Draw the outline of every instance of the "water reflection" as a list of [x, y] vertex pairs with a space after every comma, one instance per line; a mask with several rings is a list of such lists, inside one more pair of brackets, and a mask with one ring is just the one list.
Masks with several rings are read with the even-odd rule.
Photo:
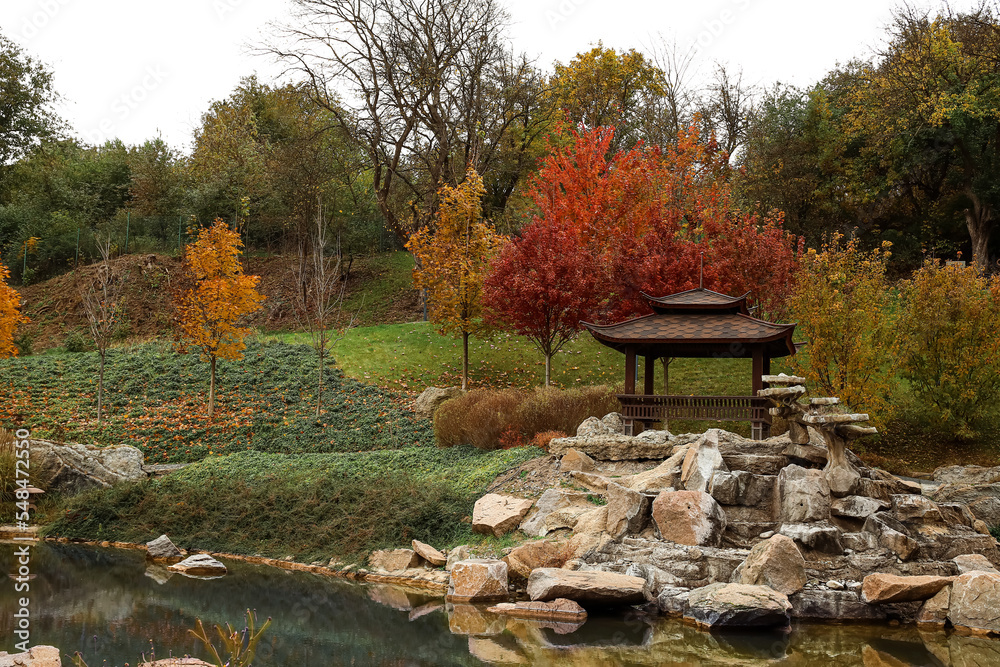
[[[918, 631], [910, 627], [809, 625], [796, 627], [790, 632], [744, 632], [706, 633], [682, 624], [638, 612], [592, 615], [585, 623], [545, 622], [505, 617], [490, 613], [485, 606], [447, 604], [428, 593], [378, 584], [365, 585], [309, 574], [228, 561], [230, 575], [215, 580], [194, 580], [145, 563], [141, 553], [67, 545], [42, 545], [33, 551], [32, 568], [38, 575], [31, 583], [33, 643], [56, 644], [67, 654], [80, 650], [92, 667], [131, 664], [154, 648], [158, 656], [204, 653], [188, 632], [198, 617], [208, 624], [242, 624], [243, 609], [254, 608], [261, 619], [271, 615], [273, 622], [258, 653], [257, 667], [306, 667], [336, 665], [658, 665], [791, 665], [981, 667], [1000, 665], [1000, 641]], [[13, 650], [13, 581], [0, 590], [0, 650]], [[13, 547], [0, 544], [0, 571], [11, 572]]]

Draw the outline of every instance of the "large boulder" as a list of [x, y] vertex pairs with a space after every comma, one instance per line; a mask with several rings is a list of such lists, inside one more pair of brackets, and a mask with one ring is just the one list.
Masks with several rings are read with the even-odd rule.
[[647, 471], [615, 480], [620, 484], [641, 493], [659, 493], [666, 490], [675, 490], [679, 482], [682, 464], [686, 457], [690, 447], [686, 446], [680, 448], [661, 464]]
[[949, 606], [950, 606], [951, 586], [946, 586], [932, 597], [926, 600], [919, 610], [916, 620], [917, 624], [926, 626], [931, 625], [943, 628], [946, 624]]
[[1000, 574], [986, 572], [975, 571], [957, 576], [953, 584], [949, 607], [948, 618], [954, 626], [968, 629], [978, 633], [1000, 633]]
[[682, 465], [680, 482], [687, 491], [702, 491], [711, 493], [713, 480], [716, 472], [729, 472], [719, 448], [719, 429], [709, 429], [701, 439], [689, 448]]
[[0, 651], [0, 667], [61, 667], [60, 649], [45, 645], [32, 646], [28, 651], [9, 654], [4, 651]]
[[574, 449], [569, 449], [563, 455], [560, 461], [560, 471], [565, 472], [576, 471], [590, 473], [596, 469], [596, 463], [591, 457], [584, 453]]
[[183, 554], [172, 542], [165, 534], [146, 544], [147, 550], [147, 557], [156, 562], [178, 562], [183, 559]]
[[571, 449], [575, 449], [599, 461], [611, 461], [661, 459], [670, 454], [672, 448], [669, 442], [663, 444], [657, 440], [618, 434], [607, 434], [579, 437], [556, 438], [549, 442], [549, 454], [562, 455]]
[[586, 606], [609, 606], [639, 604], [645, 602], [646, 579], [612, 572], [592, 571], [576, 571], [554, 568], [540, 568], [532, 572], [527, 585], [528, 596], [534, 601], [547, 601], [564, 598], [578, 602]]
[[698, 491], [665, 491], [657, 495], [652, 505], [652, 517], [663, 539], [686, 545], [697, 546], [718, 546], [726, 527], [726, 517], [724, 511], [711, 495]]
[[532, 507], [532, 501], [515, 497], [497, 494], [487, 494], [477, 500], [474, 506], [472, 528], [474, 532], [500, 537], [516, 529], [523, 518]]
[[804, 523], [814, 521], [823, 521], [829, 519], [831, 512], [831, 493], [825, 474], [821, 470], [807, 469], [794, 464], [781, 469], [778, 475], [775, 487], [777, 509], [779, 513], [777, 519], [784, 523]]
[[440, 567], [445, 566], [447, 561], [447, 556], [435, 548], [418, 540], [414, 539], [410, 542], [414, 552], [433, 566]]
[[862, 596], [864, 601], [871, 604], [920, 601], [930, 599], [943, 589], [954, 581], [955, 577], [927, 576], [902, 576], [884, 573], [875, 573], [867, 576], [863, 579]]
[[607, 532], [613, 537], [618, 538], [628, 534], [637, 534], [644, 528], [649, 518], [650, 498], [644, 494], [624, 487], [611, 481], [607, 487]]
[[860, 496], [847, 496], [833, 500], [831, 507], [831, 514], [834, 516], [863, 520], [877, 512], [891, 508], [891, 503], [879, 499]]
[[207, 554], [195, 554], [179, 562], [169, 566], [168, 569], [188, 575], [195, 576], [219, 576], [227, 574], [227, 569], [224, 564]]
[[418, 416], [423, 418], [432, 419], [435, 413], [445, 401], [461, 396], [465, 392], [459, 387], [449, 387], [445, 388], [431, 387], [427, 387], [415, 401], [413, 405], [413, 410]]
[[572, 528], [580, 516], [594, 508], [586, 493], [554, 489], [547, 489], [535, 503], [535, 510], [519, 525], [522, 531], [531, 536], [543, 537], [552, 531], [561, 528]]
[[43, 440], [31, 440], [32, 473], [36, 475], [37, 485], [47, 491], [74, 494], [93, 488], [107, 488], [119, 482], [145, 479], [149, 476], [143, 467], [143, 454], [139, 449], [126, 445], [98, 448], [90, 445], [57, 443]]
[[526, 542], [516, 547], [506, 556], [502, 560], [508, 564], [509, 575], [515, 575], [522, 580], [526, 580], [533, 570], [540, 568], [562, 568], [571, 555], [571, 545], [564, 541], [541, 540]]
[[826, 522], [815, 522], [804, 524], [782, 524], [778, 532], [790, 538], [807, 549], [828, 554], [842, 554], [844, 550], [841, 531], [838, 527]]
[[895, 554], [902, 560], [906, 561], [915, 555], [919, 545], [916, 540], [910, 537], [908, 529], [900, 522], [886, 512], [879, 512], [868, 517], [865, 522], [863, 530], [874, 535], [877, 546], [887, 549]]
[[952, 559], [958, 568], [960, 574], [963, 574], [974, 571], [979, 571], [1000, 574], [989, 559], [980, 554], [969, 554], [958, 556]]
[[508, 568], [507, 563], [498, 560], [482, 559], [468, 559], [454, 564], [451, 570], [447, 597], [447, 601], [469, 602], [501, 600], [508, 597]]
[[950, 466], [937, 468], [932, 475], [935, 482], [946, 484], [979, 485], [1000, 482], [1000, 467], [964, 466], [954, 465]]
[[718, 583], [693, 590], [688, 594], [688, 605], [683, 617], [702, 627], [784, 627], [789, 625], [791, 605], [787, 596], [766, 586], [727, 583]]
[[765, 585], [787, 596], [802, 590], [807, 580], [804, 558], [793, 540], [786, 536], [777, 534], [755, 545], [741, 567], [739, 583], [753, 585]]
[[422, 563], [422, 559], [413, 549], [396, 549], [394, 550], [380, 550], [372, 552], [369, 557], [369, 564], [372, 569], [393, 572], [417, 567]]

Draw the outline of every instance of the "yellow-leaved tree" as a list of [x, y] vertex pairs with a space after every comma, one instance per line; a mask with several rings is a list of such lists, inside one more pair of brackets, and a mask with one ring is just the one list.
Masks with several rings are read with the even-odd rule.
[[29, 320], [20, 313], [20, 297], [17, 291], [8, 285], [9, 271], [5, 265], [0, 262], [0, 359], [17, 355], [17, 348], [14, 342], [14, 334], [18, 325]]
[[468, 389], [469, 363], [469, 336], [486, 330], [482, 318], [482, 297], [483, 283], [490, 261], [496, 254], [505, 240], [482, 215], [481, 199], [485, 192], [483, 181], [476, 171], [470, 168], [463, 183], [453, 188], [446, 185], [439, 190], [440, 204], [433, 231], [425, 226], [411, 237], [406, 246], [418, 262], [413, 274], [415, 288], [427, 290], [430, 320], [436, 324], [442, 334], [461, 333], [463, 341], [463, 364], [462, 389]]
[[199, 348], [203, 358], [211, 363], [211, 374], [208, 416], [213, 419], [216, 388], [216, 367], [218, 359], [239, 360], [245, 347], [244, 338], [250, 333], [250, 329], [241, 325], [246, 317], [260, 309], [264, 298], [256, 289], [260, 277], [244, 275], [239, 258], [242, 245], [239, 234], [231, 229], [220, 219], [216, 219], [212, 226], [201, 230], [195, 242], [187, 247], [185, 253], [185, 274], [186, 284], [178, 290], [176, 307], [182, 335], [181, 349], [189, 345]]
[[841, 234], [834, 234], [818, 253], [813, 248], [803, 255], [789, 306], [792, 316], [798, 323], [798, 333], [806, 338], [807, 346], [791, 359], [793, 370], [807, 378], [813, 392], [837, 397], [849, 408], [868, 413], [876, 426], [884, 426], [891, 417], [891, 396], [894, 390], [895, 336], [893, 329], [893, 293], [885, 276], [890, 244], [866, 252], [860, 248], [856, 239], [845, 240]]

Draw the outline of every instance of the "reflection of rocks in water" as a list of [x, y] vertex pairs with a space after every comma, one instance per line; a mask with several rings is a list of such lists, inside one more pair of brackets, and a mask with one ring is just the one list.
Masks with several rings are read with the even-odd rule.
[[735, 656], [761, 660], [778, 660], [786, 658], [790, 640], [789, 633], [782, 630], [757, 629], [753, 630], [741, 629], [717, 629], [710, 633], [717, 643], [720, 650], [725, 650]]
[[488, 664], [528, 664], [528, 658], [522, 653], [518, 644], [513, 638], [500, 636], [495, 638], [487, 637], [469, 637], [469, 651], [471, 655]]
[[923, 667], [947, 667], [947, 663], [944, 663], [928, 649], [922, 641], [904, 641], [889, 639], [875, 638], [870, 641], [863, 651], [863, 658], [866, 667], [870, 665], [917, 665]]
[[1000, 664], [1000, 641], [994, 639], [966, 636], [955, 633], [948, 635], [943, 632], [921, 633], [925, 648], [936, 658], [937, 662], [927, 664], [938, 664], [953, 667], [995, 667]]
[[407, 592], [400, 588], [382, 584], [369, 584], [367, 588], [368, 597], [373, 601], [388, 607], [401, 611], [409, 612], [414, 608], [414, 604]]
[[575, 631], [568, 633], [554, 631], [549, 628], [541, 628], [541, 636], [548, 646], [557, 647], [618, 646], [643, 646], [648, 643], [650, 636], [649, 632], [650, 626], [644, 617], [633, 613], [629, 613], [622, 616], [599, 615], [590, 617], [587, 622]]
[[408, 619], [411, 622], [428, 615], [445, 609], [445, 603], [439, 599], [436, 599], [416, 607], [409, 612]]
[[480, 636], [492, 636], [497, 635], [504, 631], [506, 625], [505, 620], [502, 616], [486, 611], [487, 607], [461, 603], [455, 604], [448, 603], [446, 606], [449, 618], [449, 628], [452, 634]]
[[162, 585], [166, 583], [175, 573], [169, 570], [164, 566], [155, 564], [151, 564], [146, 567], [145, 576], [150, 578], [158, 584]]

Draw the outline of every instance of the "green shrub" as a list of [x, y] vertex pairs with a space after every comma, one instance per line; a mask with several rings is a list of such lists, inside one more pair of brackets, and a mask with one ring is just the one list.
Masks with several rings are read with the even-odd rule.
[[897, 331], [899, 341], [901, 374], [909, 382], [920, 411], [939, 426], [962, 437], [976, 437], [976, 427], [993, 411], [1000, 393], [1000, 276], [989, 278], [980, 274], [975, 267], [941, 266], [929, 260], [903, 288], [904, 303]]
[[73, 331], [68, 334], [64, 341], [64, 347], [67, 352], [74, 353], [81, 353], [89, 351], [93, 346], [92, 341], [87, 338], [78, 331]]
[[445, 403], [435, 414], [434, 425], [437, 444], [444, 447], [466, 444], [488, 450], [518, 446], [534, 441], [538, 434], [555, 431], [574, 435], [577, 427], [586, 417], [603, 415], [621, 409], [612, 388], [604, 386], [565, 390], [550, 387], [532, 390], [475, 390]]

